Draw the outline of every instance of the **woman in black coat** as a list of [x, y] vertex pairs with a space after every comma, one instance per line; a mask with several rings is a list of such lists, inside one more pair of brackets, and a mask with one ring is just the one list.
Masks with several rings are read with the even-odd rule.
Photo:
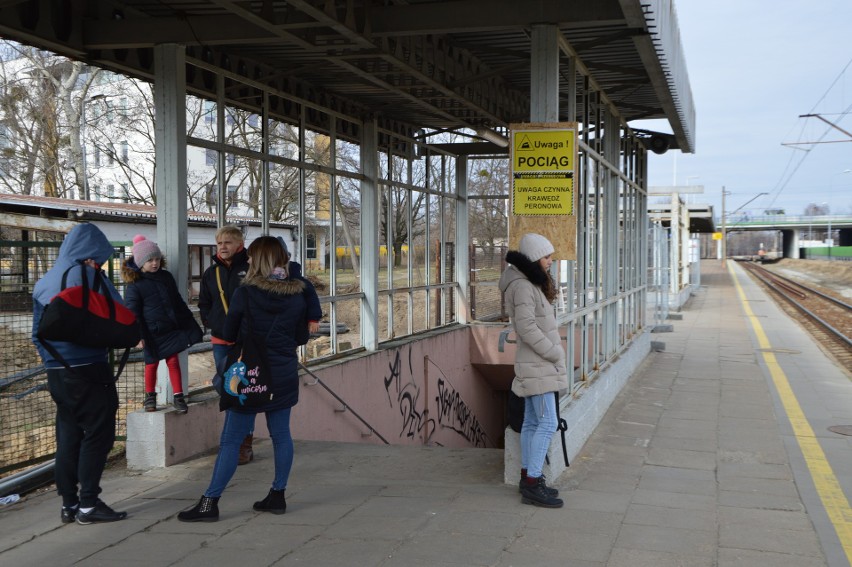
[[156, 392], [157, 370], [160, 360], [165, 360], [169, 370], [169, 375], [174, 394], [174, 407], [180, 413], [186, 413], [188, 409], [183, 393], [181, 372], [178, 354], [203, 339], [203, 333], [180, 294], [173, 276], [164, 269], [165, 261], [157, 244], [138, 234], [134, 239], [133, 254], [122, 265], [122, 277], [128, 284], [125, 293], [125, 304], [136, 316], [141, 325], [145, 366], [145, 393], [144, 410], [151, 412], [156, 411]]
[[236, 470], [240, 445], [253, 425], [257, 413], [264, 413], [274, 450], [275, 474], [271, 489], [265, 499], [254, 504], [254, 510], [282, 514], [286, 511], [285, 491], [293, 460], [293, 442], [290, 430], [290, 411], [298, 401], [299, 390], [296, 328], [306, 325], [307, 303], [305, 296], [305, 282], [287, 276], [287, 257], [277, 238], [264, 236], [253, 241], [248, 250], [249, 270], [241, 285], [232, 296], [222, 338], [234, 342], [245, 341], [252, 335], [265, 338], [270, 384], [264, 390], [267, 396], [260, 405], [243, 404], [231, 387], [226, 389], [222, 399], [227, 410], [219, 450], [210, 484], [199, 501], [194, 507], [179, 513], [178, 520], [190, 522], [218, 520], [218, 501]]

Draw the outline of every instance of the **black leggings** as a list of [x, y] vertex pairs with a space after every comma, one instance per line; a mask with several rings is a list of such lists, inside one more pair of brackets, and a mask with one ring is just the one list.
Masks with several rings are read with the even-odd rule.
[[115, 439], [115, 423], [118, 404], [117, 392], [110, 366], [104, 363], [74, 367], [73, 373], [65, 369], [51, 369], [47, 371], [49, 392], [57, 407], [56, 418], [56, 434], [57, 446], [55, 472], [57, 491], [62, 498], [64, 506], [79, 505], [86, 508], [95, 506], [101, 491], [100, 482], [107, 458]]

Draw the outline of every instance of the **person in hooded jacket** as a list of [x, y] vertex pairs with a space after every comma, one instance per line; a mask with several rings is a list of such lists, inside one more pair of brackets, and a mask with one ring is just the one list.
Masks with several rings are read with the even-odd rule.
[[[99, 499], [101, 479], [109, 453], [114, 443], [118, 398], [115, 380], [108, 358], [108, 349], [88, 347], [65, 341], [49, 341], [51, 345], [70, 366], [70, 370], [52, 356], [37, 337], [39, 322], [46, 307], [61, 290], [63, 276], [67, 273], [66, 288], [82, 285], [82, 277], [86, 277], [91, 288], [98, 277], [102, 293], [108, 293], [118, 304], [123, 301], [110, 280], [100, 270], [115, 250], [101, 230], [91, 224], [85, 223], [77, 226], [67, 234], [60, 248], [55, 264], [36, 284], [33, 291], [33, 320], [32, 339], [47, 369], [48, 390], [56, 406], [56, 432], [55, 479], [57, 491], [62, 499], [60, 518], [62, 523], [76, 522], [83, 525], [123, 520], [128, 513], [115, 511]], [[75, 267], [85, 265], [84, 275]]]
[[523, 503], [556, 509], [563, 505], [556, 489], [547, 486], [542, 472], [552, 436], [557, 429], [558, 421], [555, 392], [567, 390], [566, 356], [561, 341], [552, 303], [558, 292], [549, 272], [552, 263], [553, 245], [542, 235], [527, 232], [519, 241], [519, 251], [509, 251], [505, 259], [509, 265], [500, 278], [499, 287], [504, 295], [508, 313], [517, 336], [517, 345], [512, 392], [524, 399], [524, 418], [520, 436], [522, 469], [519, 485]]
[[[296, 279], [302, 281], [305, 285], [304, 293], [307, 304], [306, 316], [307, 321], [298, 323], [297, 332], [297, 340], [299, 344], [306, 343], [312, 333], [319, 332], [319, 321], [322, 316], [321, 306], [317, 292], [312, 282], [302, 276], [301, 265], [297, 262], [291, 261], [288, 247], [283, 237], [278, 235], [277, 239], [284, 250], [286, 261], [284, 268], [285, 279]], [[254, 422], [240, 447], [238, 466], [253, 461], [253, 444]]]
[[143, 407], [146, 412], [153, 412], [157, 410], [156, 397], [157, 370], [161, 359], [166, 361], [173, 393], [173, 406], [178, 413], [185, 414], [188, 408], [183, 391], [179, 353], [203, 339], [203, 334], [188, 306], [181, 296], [173, 276], [165, 268], [165, 260], [157, 244], [141, 235], [136, 235], [133, 240], [132, 256], [126, 259], [122, 267], [123, 280], [128, 283], [125, 293], [125, 304], [136, 316], [141, 326], [143, 340], [145, 397]]
[[265, 414], [274, 452], [275, 473], [270, 491], [264, 499], [254, 503], [253, 510], [282, 514], [286, 511], [285, 492], [294, 456], [293, 442], [290, 430], [290, 415], [292, 407], [298, 402], [299, 390], [296, 328], [299, 322], [305, 319], [308, 307], [304, 292], [306, 284], [301, 280], [288, 277], [286, 270], [287, 256], [277, 238], [264, 236], [253, 241], [248, 250], [250, 268], [242, 284], [233, 294], [223, 330], [223, 339], [235, 343], [246, 330], [246, 312], [250, 310], [251, 329], [254, 334], [265, 336], [268, 361], [273, 382], [271, 400], [260, 407], [232, 406], [227, 408], [219, 449], [210, 484], [196, 505], [178, 514], [178, 520], [186, 522], [217, 521], [219, 516], [218, 501], [237, 468], [240, 445], [253, 425], [257, 412]]

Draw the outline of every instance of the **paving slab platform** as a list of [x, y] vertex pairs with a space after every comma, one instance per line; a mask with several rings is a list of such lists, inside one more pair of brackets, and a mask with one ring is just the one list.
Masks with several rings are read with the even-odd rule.
[[555, 510], [522, 505], [516, 486], [504, 484], [502, 450], [296, 442], [296, 458], [287, 492], [287, 513], [279, 516], [252, 511], [252, 503], [266, 495], [272, 474], [272, 447], [268, 441], [257, 442], [254, 463], [240, 467], [220, 503], [220, 522], [180, 523], [175, 514], [196, 502], [210, 478], [213, 455], [167, 468], [140, 472], [109, 470], [104, 480], [104, 500], [130, 517], [114, 524], [84, 526], [59, 523], [59, 498], [53, 493], [34, 495], [0, 509], [0, 566], [218, 565], [415, 566], [727, 567], [742, 566], [798, 567], [847, 565], [852, 519], [845, 496], [852, 487], [852, 440], [827, 428], [852, 423], [852, 383], [797, 326], [784, 316], [736, 265], [707, 260], [702, 263], [702, 280], [669, 333], [654, 335], [666, 349], [652, 352], [629, 382], [570, 468], [552, 483], [561, 490], [566, 506]]

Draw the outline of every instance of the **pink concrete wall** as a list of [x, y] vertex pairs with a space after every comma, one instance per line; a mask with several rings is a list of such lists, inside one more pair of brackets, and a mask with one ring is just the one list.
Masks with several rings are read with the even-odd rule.
[[[397, 346], [312, 370], [320, 379], [391, 444], [408, 445], [438, 445], [456, 448], [467, 447], [502, 447], [503, 423], [503, 393], [495, 392], [471, 364], [471, 340], [468, 326], [416, 338]], [[305, 374], [302, 378], [299, 404], [294, 408], [291, 421], [294, 439], [319, 440], [382, 444], [378, 435], [367, 435], [370, 430], [348, 411], [337, 411], [343, 406], [320, 385], [309, 385], [314, 379]]]

